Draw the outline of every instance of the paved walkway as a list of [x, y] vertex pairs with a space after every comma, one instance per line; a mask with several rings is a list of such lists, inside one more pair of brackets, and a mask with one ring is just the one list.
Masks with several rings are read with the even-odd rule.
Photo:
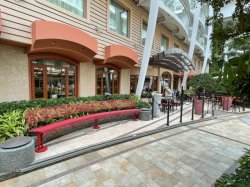
[[[47, 143], [48, 149], [45, 153], [36, 153], [36, 161], [47, 159], [51, 157], [57, 156], [80, 148], [88, 147], [88, 146], [107, 141], [122, 137], [133, 134], [144, 132], [161, 127], [166, 125], [167, 119], [166, 120], [167, 113], [161, 113], [161, 117], [148, 121], [133, 121], [132, 119], [114, 122], [101, 125], [101, 129], [97, 130], [92, 128], [83, 129], [78, 131], [74, 133], [68, 134], [64, 136], [54, 140]], [[179, 116], [180, 114], [180, 107], [170, 114], [170, 125], [178, 124], [180, 120]], [[183, 122], [190, 121], [191, 119], [191, 104], [185, 104], [183, 112], [184, 116], [183, 117]], [[200, 117], [199, 115], [195, 115], [195, 119], [199, 119]]]
[[200, 187], [211, 186], [219, 176], [225, 172], [244, 152], [244, 148], [250, 148], [250, 125], [248, 124], [250, 117], [250, 113], [246, 114], [234, 114], [217, 119], [173, 129], [152, 135], [107, 148], [71, 159], [0, 183], [0, 186], [10, 186], [14, 187], [31, 186], [92, 186], [148, 186], [152, 187], [155, 186], [195, 186]]

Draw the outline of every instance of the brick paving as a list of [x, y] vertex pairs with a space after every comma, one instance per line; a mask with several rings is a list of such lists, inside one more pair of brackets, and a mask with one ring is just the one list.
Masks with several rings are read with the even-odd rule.
[[250, 148], [250, 126], [245, 121], [250, 118], [250, 113], [243, 114], [233, 114], [216, 119], [169, 130], [110, 147], [61, 162], [50, 166], [0, 183], [0, 186], [16, 186], [20, 187], [25, 186], [107, 186], [172, 186], [191, 186], [198, 187], [211, 186], [215, 181], [221, 175], [244, 153], [244, 148]]

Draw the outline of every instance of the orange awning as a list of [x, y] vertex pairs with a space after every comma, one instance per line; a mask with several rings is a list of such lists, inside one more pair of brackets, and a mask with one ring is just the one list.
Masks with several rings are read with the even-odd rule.
[[138, 63], [138, 54], [128, 47], [121, 45], [110, 45], [105, 47], [105, 59], [103, 62], [103, 64], [111, 64], [119, 68], [124, 69], [132, 69], [136, 63], [137, 65]]
[[97, 53], [97, 47], [98, 43], [96, 39], [88, 34], [80, 30], [65, 24], [60, 23], [56, 22], [46, 21], [37, 20], [32, 23], [32, 45], [29, 53], [43, 52], [54, 53], [66, 56], [81, 62], [89, 61], [93, 59], [93, 58]]
[[[190, 71], [189, 72], [188, 77], [192, 77], [196, 75], [196, 71], [192, 70]], [[184, 72], [180, 72], [180, 76], [183, 77], [184, 76]]]

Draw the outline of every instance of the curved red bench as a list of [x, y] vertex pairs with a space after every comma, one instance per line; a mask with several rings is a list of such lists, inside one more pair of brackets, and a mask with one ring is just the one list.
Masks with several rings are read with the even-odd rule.
[[43, 152], [47, 150], [47, 147], [43, 145], [43, 136], [55, 130], [57, 130], [61, 128], [65, 128], [76, 125], [77, 124], [89, 121], [94, 121], [94, 125], [93, 128], [95, 129], [99, 129], [100, 127], [97, 120], [113, 116], [117, 116], [130, 114], [134, 115], [134, 121], [136, 121], [138, 117], [138, 115], [141, 110], [139, 109], [128, 109], [126, 110], [121, 110], [106, 112], [97, 113], [88, 115], [87, 116], [83, 116], [76, 118], [69, 119], [57, 122], [44, 126], [36, 128], [31, 129], [30, 132], [32, 132], [36, 133], [37, 137], [37, 143], [36, 152]]

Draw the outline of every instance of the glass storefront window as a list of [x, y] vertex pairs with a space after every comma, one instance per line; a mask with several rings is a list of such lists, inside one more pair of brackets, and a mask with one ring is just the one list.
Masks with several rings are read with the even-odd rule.
[[107, 67], [103, 67], [101, 68], [97, 68], [96, 71], [96, 94], [99, 95], [105, 95], [105, 93], [118, 94], [119, 94], [119, 73], [117, 70]]
[[56, 98], [72, 96], [76, 96], [76, 92], [75, 88], [76, 82], [76, 68], [75, 66], [63, 61], [57, 60], [37, 59], [39, 60], [33, 60], [32, 63], [32, 72], [34, 78], [32, 79], [33, 83], [32, 87], [34, 91], [33, 96], [34, 99], [41, 98]]
[[109, 11], [110, 12], [109, 19], [109, 28], [113, 31], [118, 33], [124, 36], [128, 37], [128, 10], [127, 10], [121, 6], [117, 3], [116, 4], [115, 0], [110, 0]]
[[36, 66], [38, 67], [34, 67], [33, 72], [34, 70], [34, 80], [35, 94], [35, 98], [44, 98], [44, 81], [43, 76], [44, 74], [43, 67]]
[[164, 72], [163, 74], [162, 72], [161, 85], [161, 91], [163, 94], [166, 89], [170, 89], [171, 88], [172, 76], [169, 72]]
[[46, 0], [66, 10], [82, 17], [85, 17], [85, 6], [86, 0]]
[[[146, 76], [144, 83], [144, 84], [142, 92], [142, 96], [148, 96], [151, 92], [156, 91], [157, 91], [158, 81], [158, 77], [156, 76]], [[139, 77], [138, 75], [131, 75], [130, 78], [130, 93], [135, 93], [136, 91], [137, 86]]]

